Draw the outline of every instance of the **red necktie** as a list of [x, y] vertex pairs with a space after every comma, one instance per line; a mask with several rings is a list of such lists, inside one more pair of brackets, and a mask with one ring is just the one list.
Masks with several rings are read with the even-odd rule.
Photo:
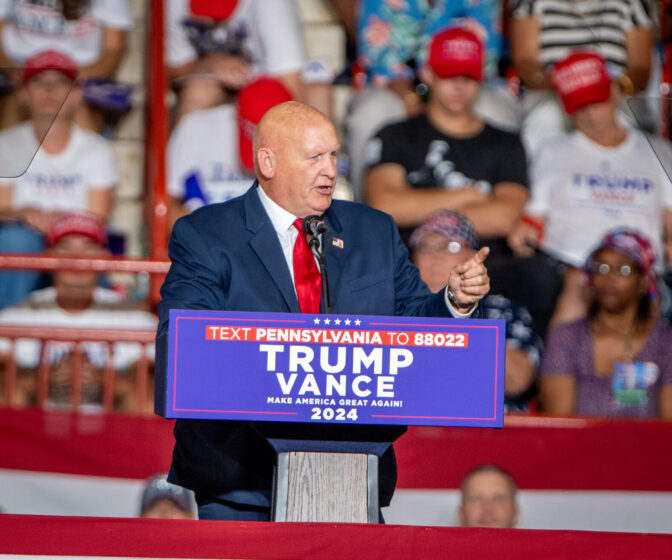
[[294, 280], [299, 303], [302, 313], [308, 313], [317, 314], [320, 310], [321, 288], [322, 280], [313, 255], [307, 243], [306, 234], [302, 228], [302, 219], [298, 218], [292, 223], [298, 231], [298, 235], [293, 250], [293, 258]]

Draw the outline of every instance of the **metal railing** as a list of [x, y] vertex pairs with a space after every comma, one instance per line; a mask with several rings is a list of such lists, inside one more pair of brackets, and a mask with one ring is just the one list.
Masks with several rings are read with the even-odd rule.
[[127, 258], [121, 258], [109, 256], [93, 257], [87, 256], [65, 256], [54, 254], [15, 253], [0, 253], [0, 270], [32, 270], [45, 271], [68, 270], [80, 271], [146, 273], [163, 277], [167, 272], [170, 266], [170, 261], [157, 259]]
[[[51, 344], [66, 342], [72, 344], [73, 352], [70, 404], [73, 409], [78, 409], [81, 403], [82, 391], [83, 343], [98, 342], [106, 345], [106, 361], [103, 372], [102, 391], [102, 407], [105, 412], [113, 411], [115, 378], [114, 361], [114, 344], [122, 342], [142, 344], [142, 350], [136, 368], [135, 398], [136, 404], [133, 411], [142, 414], [151, 413], [151, 407], [147, 405], [150, 365], [147, 356], [147, 347], [154, 343], [155, 330], [107, 328], [79, 328], [54, 326], [0, 325], [0, 337], [10, 341], [10, 347], [5, 360], [5, 400], [8, 406], [15, 407], [16, 395], [17, 367], [15, 356], [15, 346], [18, 339], [35, 339], [41, 342], [40, 360], [37, 370], [37, 405], [43, 407], [48, 403], [50, 363], [48, 358]], [[170, 265], [170, 261], [147, 259], [121, 259], [110, 257], [61, 256], [52, 254], [12, 254], [2, 253], [0, 257], [0, 269], [33, 270], [45, 271], [66, 270], [107, 272], [146, 273], [158, 278], [164, 276]]]
[[17, 364], [15, 354], [17, 339], [32, 339], [40, 341], [41, 345], [39, 364], [37, 368], [37, 405], [44, 408], [48, 403], [50, 369], [49, 350], [52, 343], [70, 343], [73, 354], [73, 365], [71, 376], [70, 404], [73, 410], [77, 410], [82, 403], [82, 374], [84, 354], [83, 344], [89, 342], [102, 343], [106, 345], [106, 355], [102, 383], [102, 409], [106, 412], [111, 412], [114, 408], [115, 367], [114, 369], [115, 343], [121, 342], [139, 344], [142, 348], [136, 365], [136, 377], [135, 382], [136, 402], [133, 412], [143, 414], [152, 413], [148, 403], [149, 360], [148, 355], [148, 347], [154, 344], [155, 331], [143, 329], [115, 329], [31, 326], [21, 325], [0, 325], [0, 339], [8, 339], [10, 343], [5, 360], [5, 403], [10, 407], [16, 406]]

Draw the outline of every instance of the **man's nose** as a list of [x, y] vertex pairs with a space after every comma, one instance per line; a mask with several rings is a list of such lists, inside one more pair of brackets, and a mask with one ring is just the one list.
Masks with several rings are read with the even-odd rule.
[[491, 497], [484, 497], [481, 501], [481, 505], [484, 511], [485, 510], [489, 510], [493, 508], [496, 504], [496, 499], [495, 499]]
[[326, 163], [324, 167], [323, 172], [329, 179], [335, 179], [337, 175], [337, 156], [331, 156], [326, 158]]
[[58, 82], [50, 80], [43, 80], [40, 85], [45, 91], [52, 92], [56, 90], [61, 86]]

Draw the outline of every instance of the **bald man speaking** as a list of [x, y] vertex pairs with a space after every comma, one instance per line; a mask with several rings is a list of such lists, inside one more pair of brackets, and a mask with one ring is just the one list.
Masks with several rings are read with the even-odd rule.
[[[331, 312], [341, 314], [471, 317], [479, 301], [489, 290], [489, 279], [483, 263], [489, 251], [485, 248], [451, 273], [447, 287], [437, 294], [431, 293], [410, 261], [392, 217], [363, 205], [332, 199], [337, 173], [338, 140], [333, 124], [320, 112], [299, 102], [287, 102], [269, 109], [256, 128], [254, 142], [256, 180], [246, 194], [225, 203], [206, 206], [176, 222], [168, 245], [172, 264], [161, 290], [157, 351], [166, 347], [169, 309], [198, 309], [269, 312], [325, 312], [327, 302], [321, 300], [320, 279], [315, 259], [306, 256], [306, 235], [301, 229], [301, 221], [308, 216], [322, 217], [335, 242], [324, 246]], [[251, 422], [177, 420], [175, 427], [176, 441], [169, 480], [195, 491], [200, 519], [269, 520], [275, 452]], [[403, 426], [338, 426], [326, 424], [281, 424], [272, 428], [285, 430], [284, 435], [304, 439], [345, 439], [391, 441], [403, 433]], [[380, 459], [380, 506], [389, 505], [396, 481], [396, 465], [392, 448]]]

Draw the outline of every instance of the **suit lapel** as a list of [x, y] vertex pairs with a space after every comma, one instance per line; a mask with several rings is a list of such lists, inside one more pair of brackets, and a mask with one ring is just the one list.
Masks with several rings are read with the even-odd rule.
[[337, 303], [336, 298], [341, 284], [343, 271], [346, 271], [347, 261], [347, 256], [348, 245], [341, 247], [334, 243], [334, 239], [340, 239], [342, 232], [342, 225], [332, 205], [325, 214], [325, 220], [329, 228], [329, 233], [324, 240], [324, 251], [331, 302], [333, 312], [337, 313]]
[[245, 194], [246, 226], [251, 235], [249, 243], [252, 249], [262, 262], [274, 284], [280, 292], [290, 312], [300, 312], [300, 309], [289, 270], [276, 232], [256, 192], [257, 182]]

